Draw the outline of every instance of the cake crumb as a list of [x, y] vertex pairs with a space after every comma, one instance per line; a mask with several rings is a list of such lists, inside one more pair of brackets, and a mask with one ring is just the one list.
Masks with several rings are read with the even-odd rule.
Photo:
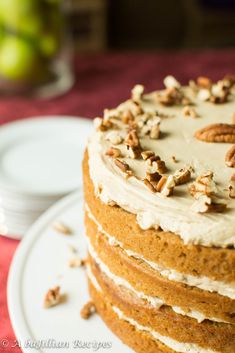
[[44, 308], [50, 308], [59, 304], [62, 302], [63, 297], [60, 292], [60, 286], [56, 286], [55, 288], [49, 289], [45, 296], [44, 301]]
[[178, 163], [178, 160], [174, 155], [171, 157], [173, 162], [176, 163]]
[[62, 234], [67, 235], [72, 235], [73, 233], [72, 229], [65, 224], [61, 222], [58, 222], [58, 221], [53, 224], [53, 229]]
[[85, 266], [86, 260], [84, 259], [82, 259], [78, 256], [72, 258], [68, 261], [70, 262], [68, 263], [70, 268], [75, 268]]
[[68, 247], [71, 253], [76, 254], [78, 253], [78, 249], [74, 246], [70, 244], [68, 244]]
[[85, 320], [89, 319], [91, 315], [95, 313], [96, 311], [95, 305], [94, 305], [93, 301], [88, 301], [82, 308], [80, 312], [80, 316]]

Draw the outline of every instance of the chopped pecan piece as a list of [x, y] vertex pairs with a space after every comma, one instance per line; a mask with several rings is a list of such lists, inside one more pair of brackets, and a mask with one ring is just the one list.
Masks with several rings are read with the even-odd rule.
[[189, 106], [185, 106], [183, 109], [183, 116], [185, 117], [189, 117], [194, 118], [198, 117], [198, 115], [194, 108], [193, 108]]
[[192, 206], [192, 209], [197, 212], [202, 213], [212, 211], [217, 212], [221, 212], [225, 210], [226, 204], [224, 199], [218, 197], [218, 191], [215, 183], [213, 179], [213, 172], [208, 172], [196, 178], [198, 179], [190, 185], [189, 188], [190, 193], [196, 200]]
[[131, 100], [128, 103], [127, 109], [129, 109], [133, 115], [135, 117], [144, 113], [143, 109], [140, 103], [140, 102], [135, 101]]
[[83, 260], [78, 256], [74, 257], [70, 259], [68, 265], [69, 263], [69, 267], [74, 268], [82, 266], [85, 264], [85, 261]]
[[140, 146], [136, 147], [131, 147], [127, 146], [128, 154], [129, 152], [129, 157], [133, 159], [137, 159], [139, 158], [141, 154], [141, 150]]
[[149, 168], [152, 172], [155, 171], [159, 172], [161, 174], [165, 173], [167, 170], [167, 168], [164, 161], [160, 159], [160, 157], [155, 155], [150, 157], [146, 160], [146, 162]]
[[117, 158], [121, 156], [121, 152], [120, 149], [112, 147], [108, 149], [105, 154], [108, 156], [115, 158]]
[[130, 124], [130, 122], [133, 122], [135, 118], [130, 109], [128, 109], [123, 112], [121, 118], [122, 116], [122, 122], [125, 124]]
[[160, 160], [157, 160], [152, 163], [153, 167], [156, 167], [157, 171], [162, 174], [167, 172], [167, 169], [164, 161]]
[[60, 233], [66, 235], [72, 235], [73, 233], [72, 229], [68, 226], [61, 222], [55, 221], [57, 222], [54, 222], [53, 226], [54, 230], [55, 230]]
[[149, 158], [154, 156], [156, 154], [152, 151], [146, 150], [148, 151], [145, 151], [141, 152], [141, 157], [142, 155], [143, 160], [147, 160]]
[[122, 143], [123, 139], [123, 138], [120, 134], [120, 132], [116, 131], [110, 131], [106, 134], [105, 139], [105, 140], [109, 141], [114, 145], [116, 145]]
[[221, 123], [219, 124], [212, 124], [205, 127], [197, 131], [194, 136], [198, 139], [202, 141], [209, 142], [214, 142], [235, 143], [235, 125], [233, 124], [225, 124]]
[[96, 130], [99, 131], [106, 131], [111, 128], [113, 127], [113, 123], [112, 122], [108, 120], [106, 121], [103, 119], [99, 117], [98, 117], [94, 119], [94, 125]]
[[44, 306], [45, 308], [49, 308], [57, 305], [60, 304], [61, 300], [60, 287], [58, 286], [54, 287], [56, 288], [49, 289], [49, 290], [46, 295], [44, 299]]
[[139, 147], [140, 145], [140, 143], [137, 133], [138, 132], [134, 129], [130, 131], [127, 135], [124, 141], [125, 144], [130, 147]]
[[152, 166], [154, 162], [162, 160], [161, 159], [157, 154], [156, 156], [155, 154], [147, 158], [147, 164], [151, 166]]
[[163, 92], [161, 93], [159, 97], [159, 101], [162, 105], [169, 106], [175, 105], [177, 104], [181, 104], [182, 98], [183, 97], [181, 92], [178, 89], [174, 88], [168, 88]]
[[153, 185], [149, 180], [145, 178], [143, 181], [146, 186], [148, 187], [151, 192], [156, 193], [157, 191]]
[[174, 177], [171, 174], [166, 180], [166, 181], [163, 186], [161, 190], [161, 193], [165, 196], [169, 196], [173, 194], [173, 192], [175, 185]]
[[208, 101], [210, 99], [211, 95], [211, 94], [210, 90], [206, 89], [207, 88], [203, 88], [198, 91], [198, 95], [197, 96], [199, 100], [204, 101]]
[[96, 312], [95, 303], [94, 305], [93, 301], [88, 301], [83, 307], [80, 312], [81, 317], [86, 320], [90, 318], [90, 316]]
[[154, 172], [146, 171], [146, 179], [150, 181], [150, 182], [155, 181], [153, 182], [158, 182], [161, 178], [162, 177], [158, 172]]
[[230, 184], [228, 187], [229, 193], [229, 197], [231, 198], [235, 198], [235, 183], [232, 184], [234, 185]]
[[151, 135], [149, 135], [151, 139], [158, 139], [160, 136], [160, 124], [155, 124], [151, 129], [150, 134]]
[[174, 163], [178, 163], [178, 162], [177, 158], [173, 155], [171, 158]]
[[150, 113], [149, 111], [148, 115], [146, 112], [138, 121], [138, 125], [141, 135], [148, 135], [153, 139], [158, 139], [160, 136], [160, 125], [161, 121], [160, 117], [155, 114], [156, 113]]
[[139, 158], [141, 154], [141, 150], [142, 151], [140, 143], [136, 130], [132, 129], [127, 135], [124, 142], [127, 147], [130, 157], [134, 159], [137, 158]]
[[175, 172], [173, 176], [174, 176], [174, 180], [176, 185], [180, 185], [186, 183], [190, 180], [191, 176], [191, 174], [192, 168], [189, 166], [185, 166], [185, 167], [180, 169]]
[[166, 176], [162, 176], [158, 183], [156, 187], [157, 192], [161, 192], [162, 189], [167, 180], [167, 177]]
[[140, 102], [143, 97], [144, 90], [144, 86], [139, 84], [138, 84], [136, 85], [135, 85], [131, 92], [131, 96], [133, 101], [136, 102]]
[[192, 210], [198, 213], [204, 213], [212, 211], [213, 212], [222, 212], [225, 210], [226, 206], [226, 204], [213, 202], [212, 198], [206, 195], [202, 194], [196, 200], [192, 206]]
[[196, 81], [198, 86], [202, 88], [210, 89], [210, 88], [212, 85], [212, 81], [207, 77], [203, 76], [199, 76]]
[[164, 84], [166, 88], [177, 88], [177, 89], [181, 87], [180, 83], [171, 75], [169, 75], [165, 77], [163, 81]]
[[207, 172], [197, 177], [196, 179], [189, 187], [190, 194], [195, 198], [199, 198], [197, 197], [202, 193], [206, 195], [209, 195], [214, 194], [217, 192], [217, 188], [215, 183], [213, 179], [213, 173], [210, 171]]
[[129, 174], [127, 175], [132, 175], [132, 171], [131, 171], [129, 166], [126, 162], [122, 161], [121, 160], [116, 158], [114, 161], [115, 165], [124, 173]]
[[117, 109], [104, 109], [104, 117], [103, 119], [105, 124], [109, 124], [111, 122], [110, 119], [119, 119], [120, 117], [120, 111]]
[[231, 88], [231, 87], [235, 85], [235, 75], [225, 75], [225, 77], [223, 79], [224, 84], [228, 86], [227, 87]]
[[226, 165], [229, 167], [235, 168], [235, 145], [233, 145], [228, 151], [226, 154], [225, 159]]

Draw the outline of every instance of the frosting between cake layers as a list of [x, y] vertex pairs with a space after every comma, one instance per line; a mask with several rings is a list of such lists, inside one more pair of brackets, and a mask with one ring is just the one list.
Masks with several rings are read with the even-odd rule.
[[[167, 305], [163, 300], [158, 297], [154, 296], [147, 295], [142, 292], [138, 291], [126, 280], [118, 276], [111, 272], [107, 265], [103, 263], [103, 262], [95, 251], [91, 244], [87, 238], [89, 252], [92, 257], [99, 266], [102, 272], [117, 285], [126, 288], [130, 290], [139, 298], [148, 302], [152, 306], [157, 309], [164, 305]], [[218, 318], [210, 318], [199, 312], [194, 310], [190, 310], [186, 312], [181, 308], [177, 306], [171, 306], [172, 310], [179, 314], [190, 317], [196, 319], [200, 323], [207, 319], [212, 321], [219, 322], [227, 322]], [[88, 276], [91, 275], [94, 277], [90, 269], [88, 272]], [[99, 287], [99, 285], [96, 279], [96, 283]]]
[[[104, 203], [109, 204], [114, 202], [124, 209], [137, 215], [137, 221], [142, 229], [153, 227], [176, 233], [181, 237], [185, 244], [200, 244], [206, 246], [216, 246], [220, 247], [235, 246], [235, 199], [229, 199], [225, 190], [228, 186], [230, 179], [233, 174], [233, 168], [228, 168], [225, 164], [224, 158], [227, 151], [231, 145], [226, 143], [208, 143], [197, 140], [193, 135], [197, 130], [210, 124], [217, 123], [231, 123], [232, 116], [235, 110], [235, 103], [234, 99], [225, 104], [217, 105], [207, 102], [200, 102], [194, 97], [195, 108], [199, 114], [198, 118], [186, 118], [182, 116], [182, 107], [161, 107], [149, 94], [142, 104], [145, 110], [157, 110], [166, 115], [161, 121], [162, 138], [155, 140], [145, 137], [140, 137], [141, 145], [146, 149], [154, 151], [165, 161], [170, 173], [186, 165], [192, 165], [195, 171], [195, 176], [208, 170], [213, 172], [218, 187], [225, 197], [228, 204], [226, 211], [219, 214], [213, 212], [201, 214], [195, 212], [192, 208], [194, 200], [188, 191], [187, 185], [181, 185], [176, 188], [173, 196], [167, 197], [159, 193], [153, 193], [139, 180], [143, 177], [146, 169], [144, 160], [131, 159], [127, 155], [124, 159], [135, 173], [136, 177], [125, 178], [120, 170], [116, 167], [111, 158], [105, 155], [106, 150], [114, 145], [108, 140], [109, 131], [96, 131], [88, 141], [89, 164], [90, 176], [94, 184], [96, 193]], [[126, 132], [126, 127], [120, 125], [117, 130], [113, 129], [124, 138]], [[125, 146], [117, 145], [120, 150], [125, 153]], [[171, 160], [174, 155], [179, 162], [175, 163]], [[124, 107], [127, 102], [119, 107]]]
[[[170, 338], [159, 334], [158, 332], [140, 324], [138, 322], [131, 318], [126, 316], [118, 307], [114, 306], [112, 306], [113, 311], [117, 314], [120, 319], [128, 322], [132, 325], [136, 327], [138, 330], [143, 331], [150, 333], [153, 337], [163, 343], [170, 348], [171, 348], [177, 352], [194, 353], [216, 353], [216, 351], [208, 349], [205, 349], [201, 347], [196, 344], [190, 343], [182, 343]], [[87, 275], [91, 282], [98, 291], [101, 292], [102, 290], [91, 270], [90, 266], [87, 266]]]
[[119, 318], [128, 322], [139, 330], [144, 331], [150, 333], [153, 337], [161, 342], [170, 348], [177, 352], [184, 353], [216, 353], [216, 351], [208, 349], [205, 349], [196, 344], [192, 343], [183, 343], [175, 340], [169, 337], [165, 336], [162, 335], [148, 327], [142, 325], [138, 323], [138, 322], [131, 318], [126, 316], [120, 309], [115, 306], [112, 307], [112, 308]]
[[[84, 206], [89, 217], [97, 226], [99, 231], [104, 234], [108, 239], [110, 245], [119, 246], [127, 255], [141, 260], [155, 270], [162, 276], [168, 279], [191, 286], [197, 287], [197, 288], [211, 292], [215, 292], [219, 294], [230, 298], [235, 300], [235, 285], [225, 283], [221, 281], [213, 280], [205, 276], [199, 276], [197, 277], [192, 275], [181, 273], [175, 270], [163, 267], [151, 261], [147, 260], [141, 255], [137, 253], [130, 250], [124, 248], [123, 244], [119, 241], [112, 235], [108, 234], [97, 221], [95, 217], [92, 214], [87, 204]], [[201, 316], [198, 316], [199, 321]]]

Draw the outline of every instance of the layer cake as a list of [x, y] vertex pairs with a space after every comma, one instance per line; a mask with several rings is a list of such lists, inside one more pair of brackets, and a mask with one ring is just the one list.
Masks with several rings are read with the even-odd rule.
[[83, 163], [85, 206], [85, 222], [88, 245], [88, 262], [87, 271], [90, 293], [99, 314], [114, 333], [137, 352], [150, 353], [188, 352], [193, 353], [235, 352], [235, 174], [235, 127], [233, 119], [235, 109], [234, 78], [229, 76], [215, 83], [206, 77], [200, 77], [183, 87], [173, 76], [167, 76], [164, 81], [165, 89], [146, 94], [142, 85], [134, 86], [129, 99], [114, 109], [105, 109], [103, 117], [94, 119], [95, 131], [89, 140]]

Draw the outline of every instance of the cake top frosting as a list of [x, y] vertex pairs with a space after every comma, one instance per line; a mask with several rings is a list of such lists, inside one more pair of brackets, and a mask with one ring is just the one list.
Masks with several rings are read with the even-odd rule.
[[155, 227], [178, 234], [186, 244], [197, 244], [222, 247], [235, 246], [235, 176], [234, 172], [235, 162], [235, 123], [234, 119], [235, 105], [234, 77], [227, 77], [215, 83], [205, 77], [200, 77], [195, 81], [190, 81], [189, 86], [182, 86], [173, 76], [167, 76], [164, 81], [165, 89], [146, 94], [142, 85], [135, 86], [131, 94], [131, 98], [114, 109], [104, 111], [104, 116], [94, 120], [96, 130], [89, 140], [88, 146], [90, 174], [97, 194], [102, 201], [110, 205], [118, 205], [128, 211], [136, 214], [139, 225], [144, 229]]

